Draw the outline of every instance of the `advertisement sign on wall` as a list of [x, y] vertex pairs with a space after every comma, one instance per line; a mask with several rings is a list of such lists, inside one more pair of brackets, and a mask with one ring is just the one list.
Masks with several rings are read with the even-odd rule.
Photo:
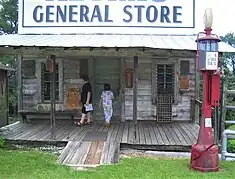
[[180, 28], [187, 29], [191, 29], [195, 27], [195, 0], [118, 0], [21, 0], [19, 3], [19, 34], [54, 34], [89, 33], [119, 33], [126, 34], [154, 34], [158, 33], [158, 29]]

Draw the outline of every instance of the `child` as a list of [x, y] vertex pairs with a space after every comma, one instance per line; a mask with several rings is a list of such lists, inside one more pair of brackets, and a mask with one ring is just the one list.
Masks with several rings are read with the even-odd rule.
[[113, 114], [113, 110], [112, 103], [114, 99], [114, 96], [111, 90], [111, 88], [110, 84], [104, 84], [104, 90], [101, 95], [100, 103], [100, 107], [103, 107], [104, 114], [105, 120], [107, 127], [111, 126], [110, 125], [110, 121]]

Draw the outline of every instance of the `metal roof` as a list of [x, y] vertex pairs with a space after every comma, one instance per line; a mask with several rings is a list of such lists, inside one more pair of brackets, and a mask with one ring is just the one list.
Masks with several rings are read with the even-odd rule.
[[[90, 35], [86, 34], [68, 35], [24, 35], [14, 34], [16, 35], [10, 34], [12, 35], [0, 35], [0, 47], [6, 47], [4, 46], [14, 47], [18, 47], [22, 46], [27, 47], [114, 47], [127, 48], [142, 47], [158, 49], [188, 50], [196, 50], [196, 35], [116, 35], [118, 34], [112, 35], [108, 35], [94, 34]], [[235, 52], [235, 48], [223, 42], [219, 42], [219, 52]]]

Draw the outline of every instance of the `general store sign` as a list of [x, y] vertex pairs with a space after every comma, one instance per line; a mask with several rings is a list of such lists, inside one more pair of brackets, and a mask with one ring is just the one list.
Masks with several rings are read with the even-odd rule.
[[51, 34], [56, 34], [60, 33], [64, 34], [79, 33], [126, 33], [131, 34], [135, 33], [148, 34], [149, 32], [158, 33], [157, 29], [174, 28], [172, 29], [181, 28], [186, 28], [191, 29], [195, 27], [195, 0], [19, 0], [19, 33], [25, 34], [44, 34], [42, 33]]

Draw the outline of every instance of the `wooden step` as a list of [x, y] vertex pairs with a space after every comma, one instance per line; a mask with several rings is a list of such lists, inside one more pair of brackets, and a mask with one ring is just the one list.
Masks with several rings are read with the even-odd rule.
[[114, 141], [92, 141], [94, 142], [86, 141], [69, 141], [61, 154], [58, 159], [58, 163], [74, 167], [95, 167], [101, 165], [110, 164], [114, 164], [119, 162], [120, 154], [120, 142]]

